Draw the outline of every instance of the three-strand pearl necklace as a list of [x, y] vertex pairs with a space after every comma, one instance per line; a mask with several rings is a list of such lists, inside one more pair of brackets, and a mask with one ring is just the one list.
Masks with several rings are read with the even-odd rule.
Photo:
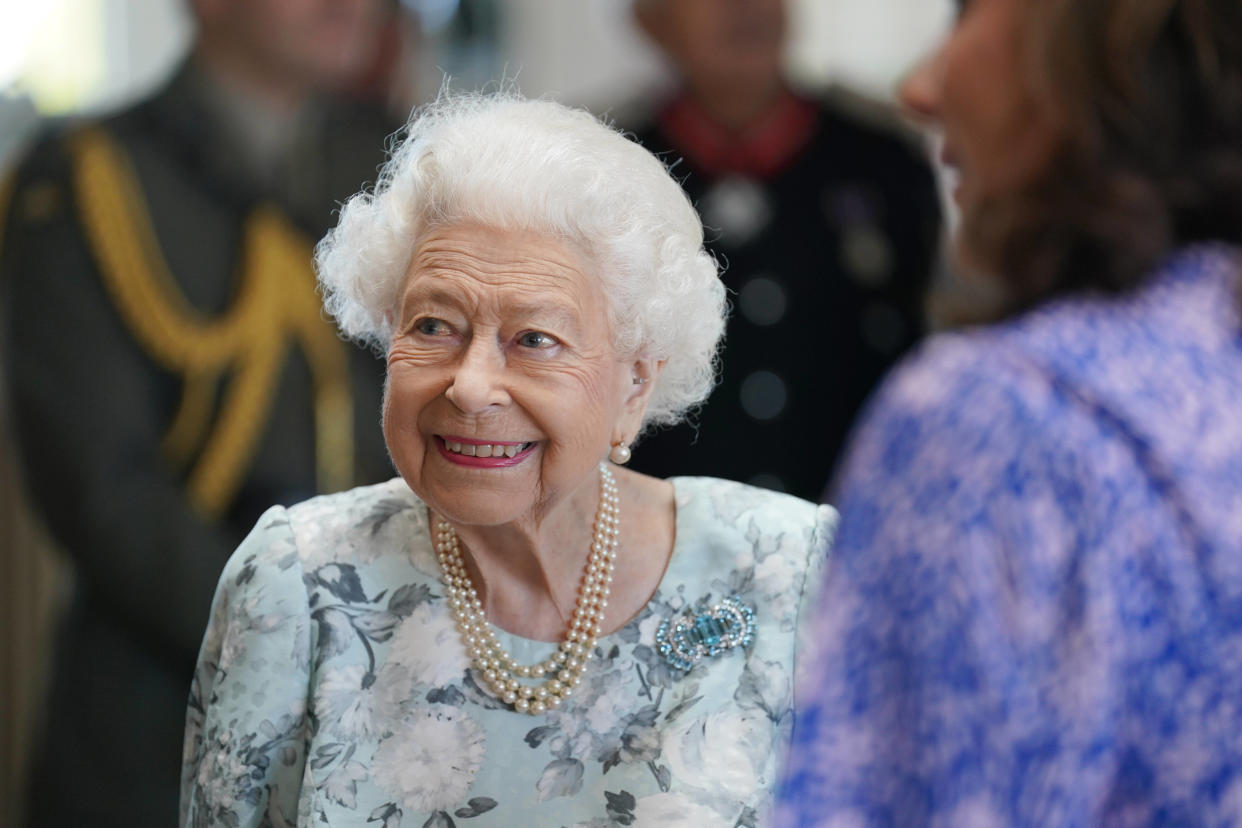
[[[587, 661], [600, 636], [611, 584], [619, 534], [619, 505], [615, 479], [605, 463], [600, 468], [600, 500], [595, 517], [594, 536], [567, 637], [547, 660], [531, 665], [520, 665], [500, 644], [484, 613], [482, 602], [463, 562], [457, 532], [444, 520], [437, 521], [437, 549], [449, 603], [453, 610], [462, 639], [476, 673], [490, 688], [496, 696], [520, 712], [538, 715], [558, 706], [579, 684]], [[544, 679], [536, 684], [525, 683], [521, 679]]]

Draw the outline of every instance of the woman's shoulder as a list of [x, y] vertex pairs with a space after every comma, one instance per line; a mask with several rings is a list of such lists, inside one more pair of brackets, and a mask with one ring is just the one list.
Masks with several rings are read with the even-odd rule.
[[385, 482], [312, 498], [287, 509], [287, 521], [301, 557], [310, 567], [335, 562], [365, 563], [393, 552], [405, 553], [410, 542], [429, 537], [426, 531], [426, 508], [401, 477]]
[[[869, 405], [869, 411], [902, 418], [945, 416], [951, 418], [962, 409], [975, 409], [989, 399], [997, 404], [989, 413], [1019, 413], [1024, 409], [1037, 411], [1059, 394], [1090, 401], [1123, 418], [1148, 396], [1159, 396], [1170, 380], [1167, 365], [1176, 358], [1184, 364], [1183, 375], [1191, 374], [1201, 362], [1220, 368], [1222, 344], [1236, 336], [1231, 294], [1233, 259], [1214, 249], [1191, 249], [1179, 253], [1141, 289], [1119, 296], [1089, 293], [1062, 296], [1002, 322], [931, 335], [889, 375]], [[1048, 421], [1028, 417], [1031, 427]]]
[[953, 422], [962, 409], [974, 409], [987, 400], [1005, 399], [1012, 402], [1043, 397], [1056, 380], [1020, 322], [993, 325], [935, 334], [927, 339], [891, 371], [868, 403], [863, 423], [879, 416], [911, 421], [940, 418]]
[[[915, 399], [953, 396], [948, 388], [977, 383], [1023, 388], [1055, 385], [1113, 396], [1117, 385], [1133, 387], [1135, 370], [1179, 354], [1216, 354], [1235, 339], [1236, 323], [1237, 251], [1203, 244], [1178, 250], [1141, 287], [1124, 294], [1082, 292], [1060, 296], [1003, 321], [932, 335], [892, 373], [885, 389]], [[1157, 383], [1165, 378], [1158, 368], [1152, 375]]]
[[688, 533], [698, 536], [718, 537], [724, 535], [739, 535], [752, 539], [760, 535], [770, 536], [794, 533], [804, 535], [810, 545], [827, 539], [835, 525], [837, 514], [831, 506], [813, 503], [792, 495], [724, 479], [707, 477], [678, 477], [672, 479], [675, 492], [678, 534]]
[[672, 478], [679, 509], [686, 504], [699, 501], [711, 502], [722, 518], [730, 513], [771, 512], [805, 517], [814, 513], [817, 504], [789, 494], [722, 478], [693, 476]]
[[313, 497], [286, 508], [291, 520], [301, 520], [305, 522], [314, 522], [328, 516], [356, 516], [379, 511], [390, 510], [398, 505], [413, 507], [422, 503], [401, 477], [395, 477], [387, 481], [375, 484], [355, 487], [347, 490]]

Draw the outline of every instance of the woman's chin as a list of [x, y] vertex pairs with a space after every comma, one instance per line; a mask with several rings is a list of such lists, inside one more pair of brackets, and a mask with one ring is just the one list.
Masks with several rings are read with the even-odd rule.
[[423, 484], [413, 490], [438, 516], [458, 526], [499, 526], [519, 521], [534, 507], [529, 498], [534, 487], [530, 484], [514, 487], [443, 483], [424, 479]]

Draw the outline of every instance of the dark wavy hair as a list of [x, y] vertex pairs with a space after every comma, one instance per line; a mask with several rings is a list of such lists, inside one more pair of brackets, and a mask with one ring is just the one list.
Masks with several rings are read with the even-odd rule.
[[1062, 293], [1085, 289], [1120, 292], [1137, 286], [1160, 260], [1175, 248], [1202, 241], [1242, 243], [1242, 0], [1025, 0], [1025, 54], [1034, 95], [1056, 114], [1063, 130], [1052, 162], [1033, 184], [964, 215], [961, 241], [973, 261], [998, 277], [1007, 299], [1002, 309], [984, 312], [993, 317], [1017, 311]]

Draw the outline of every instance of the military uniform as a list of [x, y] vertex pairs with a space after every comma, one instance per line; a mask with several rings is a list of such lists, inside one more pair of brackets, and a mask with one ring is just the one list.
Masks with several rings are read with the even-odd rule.
[[221, 107], [220, 91], [190, 65], [154, 98], [103, 122], [67, 128], [41, 142], [15, 173], [0, 256], [4, 357], [24, 476], [39, 510], [74, 564], [72, 599], [58, 630], [45, 738], [34, 766], [29, 818], [31, 825], [169, 825], [177, 819], [178, 774], [188, 686], [215, 584], [226, 559], [266, 507], [392, 476], [378, 423], [384, 365], [375, 356], [342, 341], [321, 312], [311, 267], [312, 245], [329, 227], [335, 205], [375, 177], [389, 123], [374, 110], [332, 105], [313, 108], [272, 167], [246, 163], [255, 153]]
[[933, 175], [914, 143], [841, 96], [814, 101], [789, 93], [759, 126], [740, 138], [723, 133], [683, 97], [672, 102], [650, 124], [635, 130], [638, 141], [669, 163], [704, 220], [709, 248], [719, 260], [732, 305], [724, 352], [721, 382], [693, 423], [647, 436], [635, 452], [632, 466], [653, 475], [711, 475], [771, 487], [818, 501], [856, 412], [884, 372], [924, 331], [923, 297], [937, 258], [940, 216]]

